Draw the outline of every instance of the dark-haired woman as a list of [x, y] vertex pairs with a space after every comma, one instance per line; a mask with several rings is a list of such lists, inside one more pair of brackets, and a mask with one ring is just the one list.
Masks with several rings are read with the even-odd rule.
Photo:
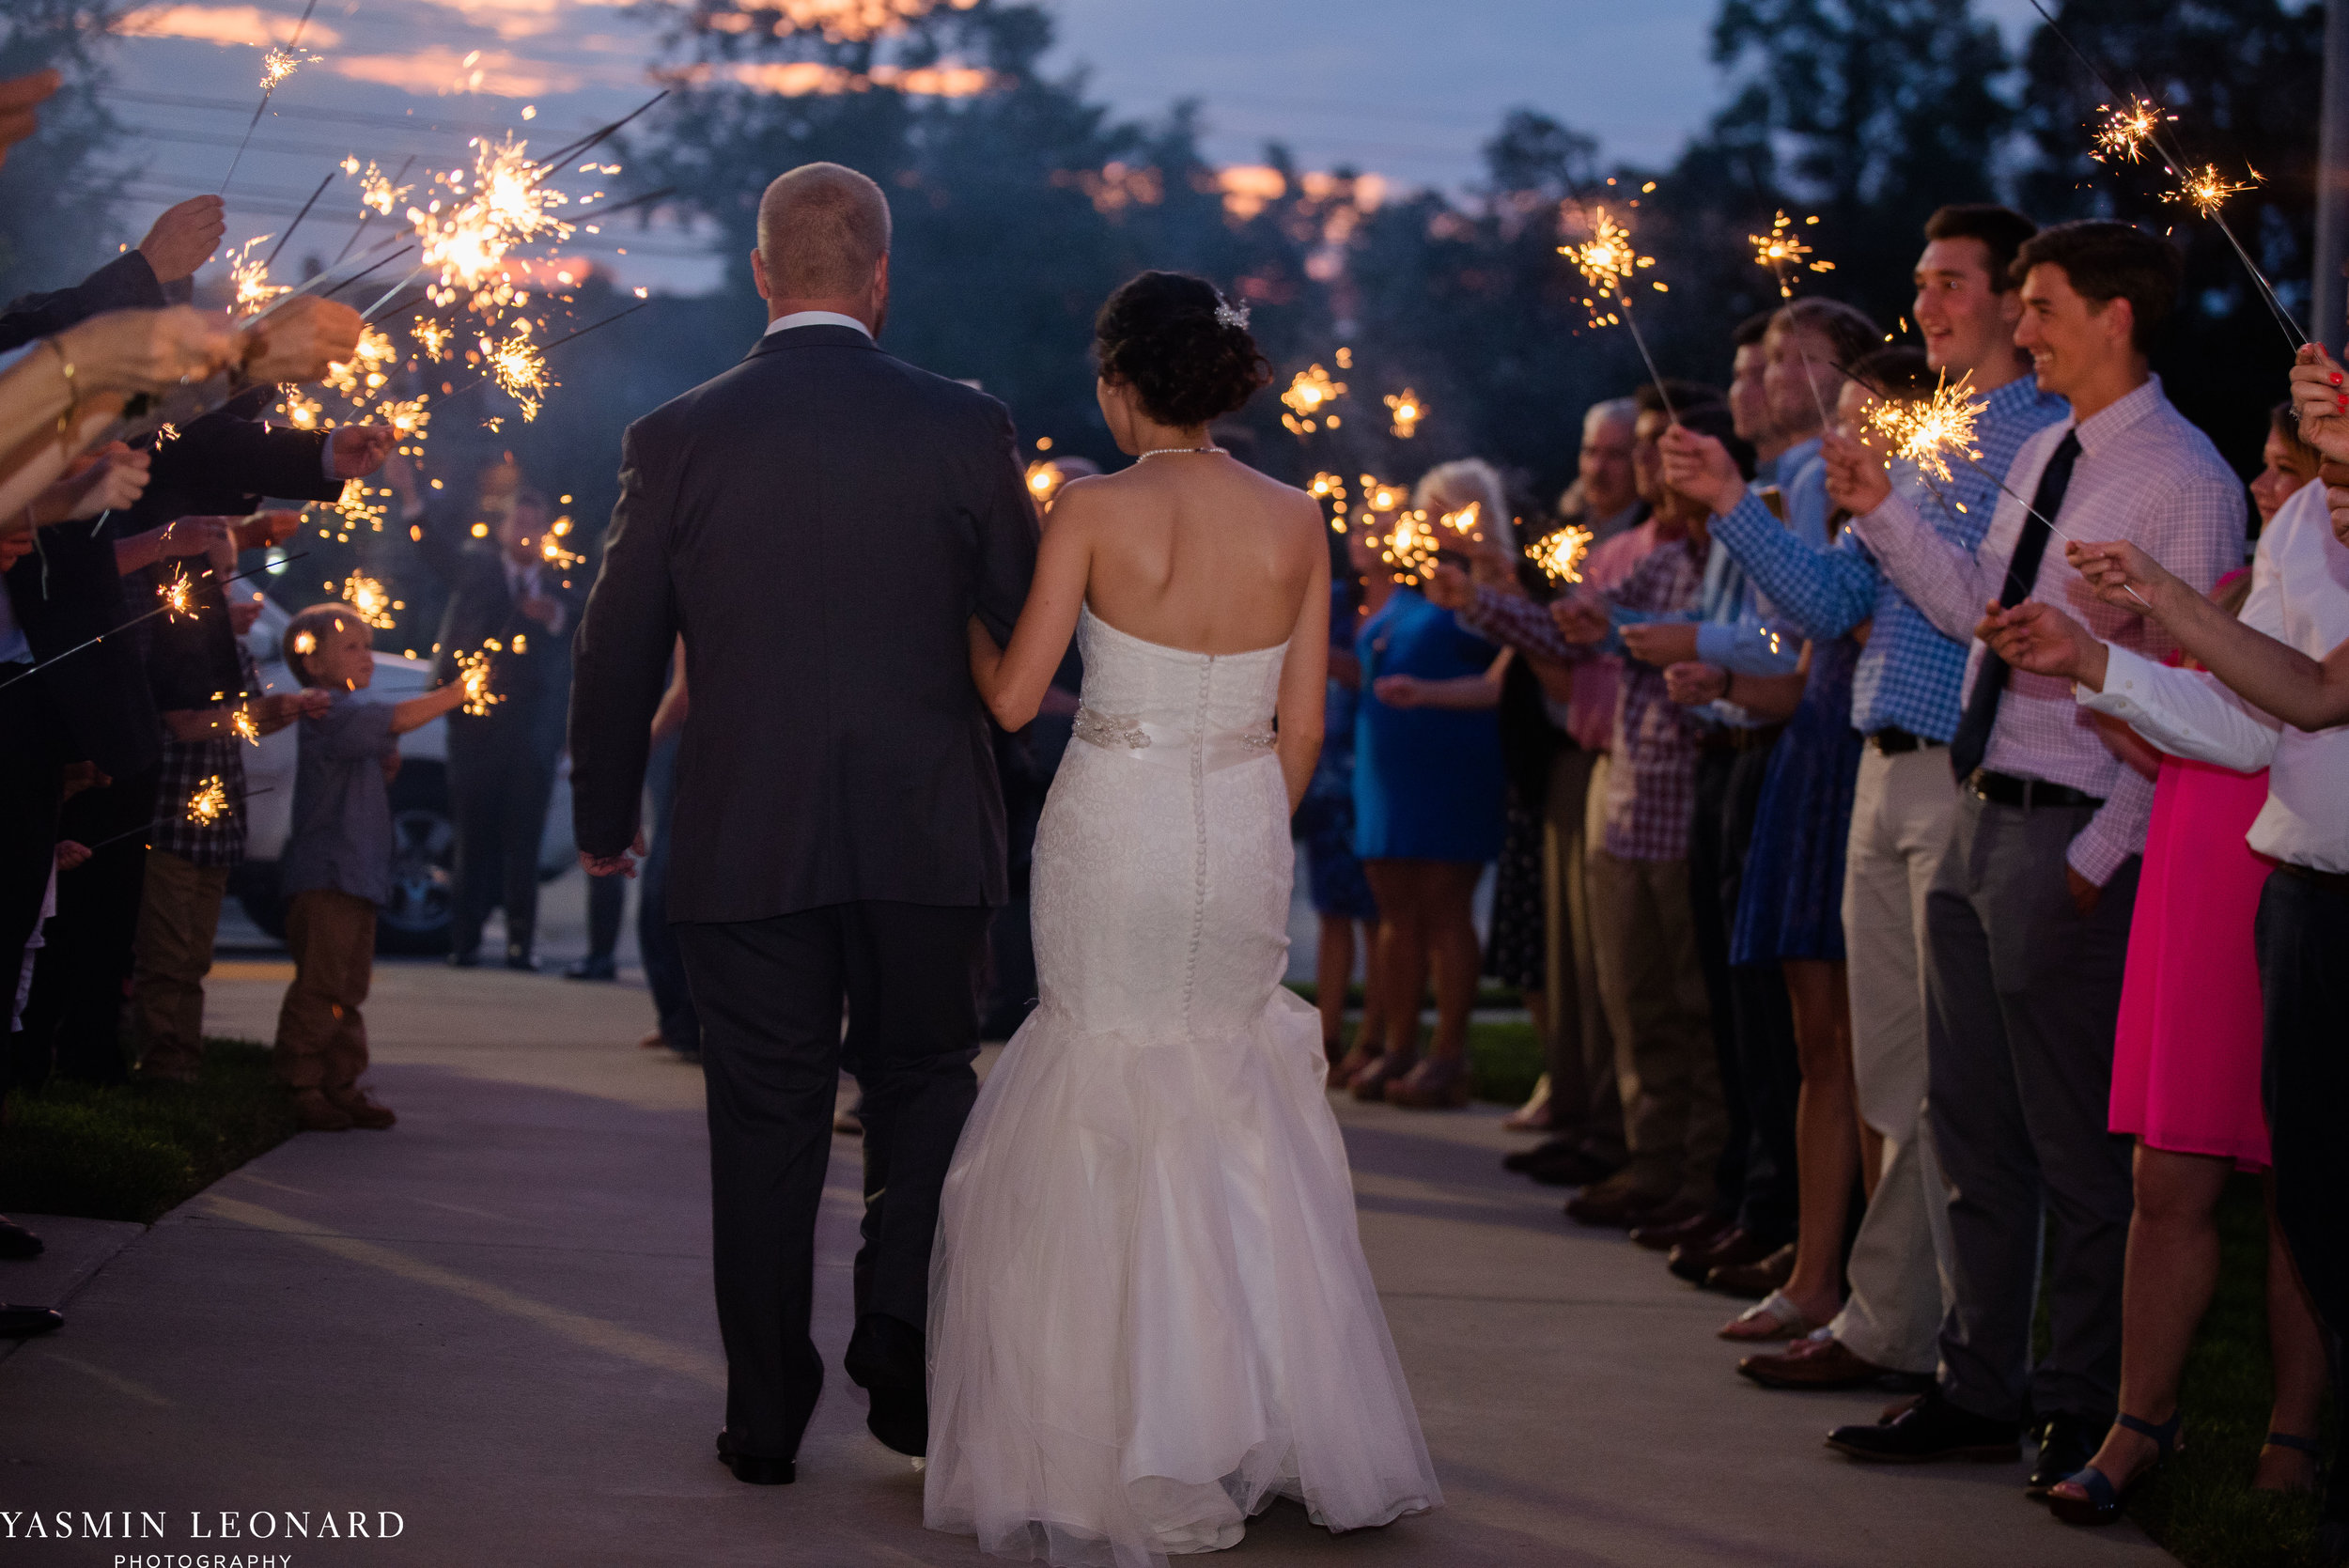
[[1323, 1087], [1323, 1044], [1315, 1012], [1283, 986], [1293, 862], [1288, 822], [1311, 778], [1322, 735], [1330, 567], [1318, 504], [1233, 461], [1206, 434], [1269, 377], [1237, 311], [1197, 278], [1146, 272], [1113, 295], [1097, 324], [1102, 412], [1132, 468], [1066, 486], [1050, 516], [1028, 599], [1007, 649], [972, 623], [972, 676], [997, 721], [1013, 729], [1031, 720], [1073, 631], [1086, 666], [1075, 737], [1047, 801], [1034, 849], [1032, 916], [1041, 1000], [984, 1085], [945, 1180], [931, 1278], [927, 1522], [1005, 1557], [1131, 1567], [1237, 1544], [1249, 1516], [1285, 1494], [1332, 1529], [1380, 1525], [1441, 1498], [1357, 1235], [1349, 1170]]

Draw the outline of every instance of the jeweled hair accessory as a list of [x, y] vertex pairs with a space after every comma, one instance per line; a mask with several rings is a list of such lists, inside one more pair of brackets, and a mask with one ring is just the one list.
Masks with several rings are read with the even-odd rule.
[[1214, 313], [1217, 323], [1226, 328], [1248, 329], [1252, 308], [1245, 304], [1236, 306], [1219, 297], [1219, 302]]

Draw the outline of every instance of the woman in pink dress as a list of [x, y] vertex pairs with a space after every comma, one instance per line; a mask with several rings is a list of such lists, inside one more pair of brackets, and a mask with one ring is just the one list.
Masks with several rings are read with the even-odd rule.
[[[2267, 778], [2162, 754], [2130, 937], [2112, 1067], [2110, 1130], [2136, 1136], [2135, 1206], [2126, 1261], [2121, 1411], [2155, 1429], [2153, 1436], [2116, 1423], [2091, 1465], [2108, 1486], [2066, 1480], [2049, 1499], [2066, 1522], [2101, 1523], [2119, 1517], [2121, 1495], [2173, 1441], [2179, 1386], [2189, 1343], [2215, 1289], [2220, 1256], [2214, 1212], [2231, 1173], [2269, 1169], [2269, 1140], [2261, 1100], [2262, 1003], [2251, 933], [2260, 892], [2273, 863], [2250, 852], [2244, 836], [2267, 799]], [[2266, 1286], [2276, 1398], [2253, 1485], [2258, 1489], [2310, 1490], [2317, 1478], [2318, 1405], [2327, 1374], [2322, 1339], [2285, 1246], [2272, 1222]], [[2298, 442], [2288, 402], [2273, 412], [2263, 471], [2250, 489], [2264, 526], [2286, 498], [2316, 475], [2318, 454]], [[2249, 573], [2238, 570], [2218, 582], [2213, 599], [2238, 613], [2250, 590]]]

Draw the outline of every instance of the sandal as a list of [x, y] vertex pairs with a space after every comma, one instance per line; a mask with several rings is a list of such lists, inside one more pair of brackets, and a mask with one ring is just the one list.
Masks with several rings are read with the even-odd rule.
[[[2048, 1492], [2046, 1498], [2051, 1512], [2061, 1522], [2076, 1526], [2108, 1526], [2123, 1517], [2128, 1497], [2148, 1475], [2181, 1448], [2182, 1410], [2159, 1426], [2125, 1413], [2118, 1415], [2115, 1424], [2153, 1440], [2158, 1450], [2153, 1460], [2139, 1467], [2124, 1484], [2118, 1486], [2092, 1464]], [[2066, 1495], [2066, 1487], [2077, 1487], [2080, 1495]]]
[[1516, 1132], [1544, 1132], [1553, 1130], [1549, 1075], [1546, 1071], [1539, 1078], [1527, 1101], [1518, 1109], [1502, 1119], [1501, 1126], [1504, 1130]]
[[1384, 1097], [1387, 1104], [1406, 1109], [1459, 1109], [1469, 1104], [1470, 1096], [1470, 1075], [1464, 1060], [1431, 1055], [1422, 1060], [1407, 1077], [1387, 1083]]
[[[2309, 1458], [2320, 1478], [2323, 1472], [2324, 1454], [2321, 1443], [2314, 1438], [2271, 1431], [2263, 1438], [2263, 1449], [2273, 1448], [2296, 1452]], [[2254, 1484], [2251, 1489], [2268, 1491], [2285, 1495], [2312, 1495], [2320, 1488], [2313, 1478], [2309, 1485], [2262, 1488]]]
[[1804, 1339], [1822, 1327], [1808, 1318], [1793, 1300], [1775, 1289], [1718, 1331], [1718, 1337], [1734, 1342], [1751, 1343]]
[[1383, 1099], [1390, 1085], [1400, 1080], [1415, 1068], [1418, 1060], [1415, 1055], [1400, 1057], [1391, 1054], [1380, 1054], [1372, 1058], [1364, 1067], [1351, 1076], [1347, 1082], [1353, 1096], [1357, 1101], [1377, 1102]]

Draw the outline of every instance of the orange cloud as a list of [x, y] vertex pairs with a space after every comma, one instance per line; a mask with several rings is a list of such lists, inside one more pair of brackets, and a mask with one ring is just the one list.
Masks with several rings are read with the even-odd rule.
[[[266, 13], [250, 5], [220, 6], [179, 4], [148, 8], [129, 13], [117, 25], [116, 31], [124, 36], [194, 39], [226, 46], [265, 47], [290, 42], [298, 23], [295, 17]], [[325, 23], [313, 22], [303, 35], [303, 44], [330, 49], [340, 42], [340, 34]]]
[[991, 72], [972, 67], [941, 66], [905, 69], [883, 65], [863, 73], [819, 61], [737, 62], [720, 66], [697, 66], [661, 74], [661, 79], [697, 86], [714, 81], [731, 82], [776, 96], [833, 96], [879, 88], [918, 96], [968, 97], [987, 91], [995, 82]]
[[[938, 8], [939, 0], [737, 0], [741, 10], [778, 12], [777, 32], [817, 31], [836, 41], [863, 40], [894, 30], [906, 19], [921, 16]], [[945, 0], [956, 9], [968, 9], [977, 4], [977, 0]]]
[[532, 98], [579, 88], [581, 76], [537, 61], [525, 60], [503, 50], [473, 51], [461, 55], [444, 45], [432, 45], [407, 54], [329, 56], [328, 68], [348, 78], [384, 85], [417, 93], [478, 93], [509, 98]]

